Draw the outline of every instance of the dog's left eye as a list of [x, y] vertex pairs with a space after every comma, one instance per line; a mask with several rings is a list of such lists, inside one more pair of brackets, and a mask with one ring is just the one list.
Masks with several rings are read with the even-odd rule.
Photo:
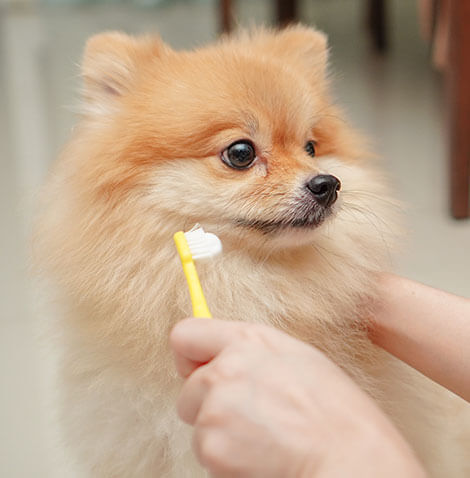
[[226, 149], [222, 152], [221, 157], [224, 162], [229, 166], [236, 169], [246, 169], [250, 167], [256, 158], [255, 150], [253, 144], [248, 141], [244, 140], [233, 143]]
[[315, 157], [316, 153], [315, 146], [316, 146], [316, 142], [312, 140], [310, 141], [308, 141], [305, 146], [305, 150], [309, 156], [310, 155], [311, 157]]

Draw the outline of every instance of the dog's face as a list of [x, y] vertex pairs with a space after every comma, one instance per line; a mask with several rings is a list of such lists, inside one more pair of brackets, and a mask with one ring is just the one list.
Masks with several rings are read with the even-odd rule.
[[85, 121], [86, 141], [93, 145], [93, 153], [89, 155], [88, 178], [100, 200], [116, 205], [126, 203], [155, 210], [155, 229], [164, 227], [170, 230], [187, 229], [197, 222], [219, 235], [226, 244], [293, 246], [310, 241], [318, 229], [341, 209], [343, 176], [361, 153], [354, 135], [329, 99], [326, 74], [326, 42], [323, 35], [313, 30], [297, 27], [277, 33], [263, 31], [222, 42], [214, 46], [190, 52], [175, 52], [155, 38], [136, 39], [119, 34], [104, 34], [90, 39], [82, 66], [85, 88]]

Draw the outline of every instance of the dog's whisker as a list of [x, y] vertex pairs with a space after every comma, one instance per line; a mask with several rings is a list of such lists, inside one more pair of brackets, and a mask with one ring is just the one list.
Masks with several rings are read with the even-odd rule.
[[381, 195], [369, 191], [361, 190], [342, 190], [341, 193], [342, 197], [350, 198], [359, 197], [364, 197], [369, 199], [373, 199], [374, 201], [378, 201], [398, 210], [403, 212], [403, 205], [399, 201], [390, 199], [391, 198], [386, 198]]

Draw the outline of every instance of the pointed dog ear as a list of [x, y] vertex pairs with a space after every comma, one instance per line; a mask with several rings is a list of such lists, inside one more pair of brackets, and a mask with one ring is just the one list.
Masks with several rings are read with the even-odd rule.
[[260, 30], [253, 32], [250, 36], [254, 47], [263, 54], [279, 58], [282, 62], [300, 67], [308, 73], [319, 79], [325, 77], [328, 61], [328, 51], [327, 38], [325, 34], [312, 28], [297, 25], [278, 31]]
[[323, 73], [325, 72], [328, 60], [328, 44], [326, 35], [312, 28], [308, 28], [300, 26], [294, 26], [287, 29], [280, 33], [279, 40], [285, 50], [286, 54], [290, 56], [314, 71], [318, 69]]
[[92, 37], [88, 40], [84, 54], [81, 69], [84, 89], [83, 94], [85, 102], [95, 110], [106, 111], [118, 97], [125, 95], [131, 88], [138, 74], [138, 69], [154, 59], [162, 56], [169, 49], [158, 36], [133, 37], [119, 32], [106, 32]]

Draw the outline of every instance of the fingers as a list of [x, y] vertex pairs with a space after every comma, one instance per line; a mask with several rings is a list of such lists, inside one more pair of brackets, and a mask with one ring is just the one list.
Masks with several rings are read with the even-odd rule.
[[178, 372], [184, 378], [188, 377], [195, 369], [203, 364], [208, 362], [221, 352], [224, 348], [235, 340], [239, 335], [242, 324], [235, 322], [229, 322], [220, 320], [189, 318], [181, 321], [174, 327], [170, 335], [170, 343], [175, 355], [175, 361]]
[[174, 353], [174, 358], [176, 369], [178, 373], [181, 377], [185, 379], [189, 377], [196, 369], [204, 364], [204, 362], [199, 362], [188, 359], [180, 354], [178, 353]]
[[210, 387], [209, 382], [204, 378], [205, 367], [201, 367], [193, 373], [189, 379], [185, 381], [180, 392], [177, 403], [177, 411], [180, 418], [187, 424], [194, 425], [200, 410], [202, 404]]
[[215, 380], [217, 375], [213, 367], [215, 358], [229, 345], [239, 340], [242, 334], [242, 329], [249, 324], [216, 320], [189, 318], [178, 323], [173, 329], [170, 335], [170, 342], [175, 354], [175, 363], [179, 374], [186, 379], [180, 392], [177, 405], [178, 414], [183, 421], [194, 426], [202, 404]]

